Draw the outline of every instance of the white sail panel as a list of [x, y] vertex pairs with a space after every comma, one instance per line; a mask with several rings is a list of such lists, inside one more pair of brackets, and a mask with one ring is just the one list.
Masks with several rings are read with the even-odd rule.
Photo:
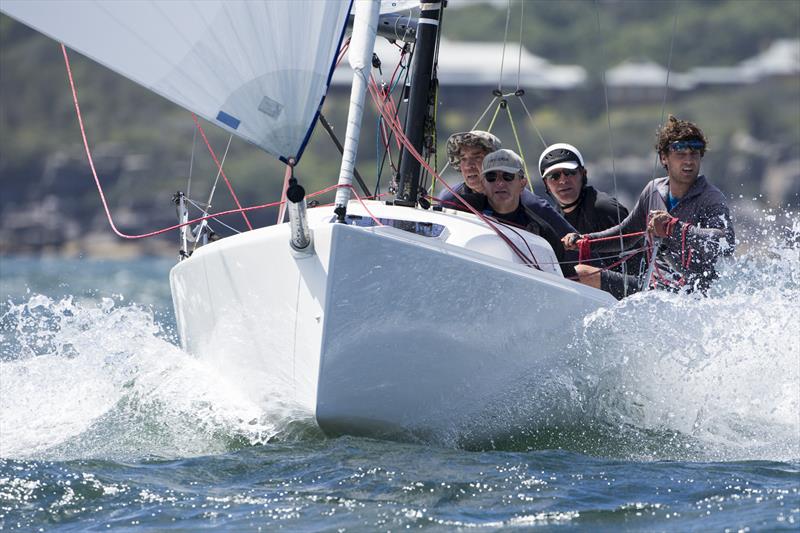
[[211, 121], [282, 159], [299, 159], [322, 100], [343, 34], [351, 2], [338, 0], [178, 0], [160, 1], [144, 0], [84, 1], [62, 0], [3, 0], [0, 9], [7, 14]]

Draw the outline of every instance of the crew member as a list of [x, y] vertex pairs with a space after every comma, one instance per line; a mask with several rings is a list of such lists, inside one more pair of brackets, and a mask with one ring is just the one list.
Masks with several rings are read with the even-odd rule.
[[[468, 132], [456, 133], [450, 136], [447, 142], [447, 152], [450, 164], [453, 168], [461, 173], [463, 181], [452, 188], [469, 203], [480, 203], [485, 201], [478, 197], [484, 195], [481, 171], [483, 159], [488, 153], [501, 149], [501, 141], [491, 133], [479, 130], [475, 130]], [[521, 201], [530, 210], [548, 223], [560, 238], [575, 230], [547, 201], [526, 188], [521, 194]], [[442, 206], [458, 209], [465, 208], [448, 189], [439, 194]]]
[[[568, 249], [576, 249], [579, 238], [588, 238], [592, 248], [604, 251], [618, 251], [620, 239], [614, 239], [592, 243], [592, 239], [599, 239], [618, 235], [648, 231], [656, 240], [654, 263], [648, 270], [655, 286], [675, 290], [699, 290], [704, 293], [718, 276], [715, 265], [719, 257], [733, 255], [736, 238], [725, 196], [700, 173], [701, 161], [709, 143], [697, 124], [670, 115], [667, 124], [659, 129], [655, 147], [660, 161], [667, 172], [667, 176], [653, 180], [646, 185], [632, 211], [621, 224], [603, 231], [584, 235], [570, 234], [561, 239]], [[579, 265], [576, 269], [581, 276], [581, 282], [610, 292], [620, 298], [625, 280], [619, 272], [603, 271], [588, 265]], [[642, 247], [643, 237], [628, 237], [623, 240], [624, 249]], [[645, 283], [651, 283], [649, 279], [632, 284], [635, 290]]]

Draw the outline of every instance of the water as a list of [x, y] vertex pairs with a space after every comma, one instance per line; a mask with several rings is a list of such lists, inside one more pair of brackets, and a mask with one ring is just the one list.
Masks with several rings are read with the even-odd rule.
[[800, 529], [800, 257], [792, 240], [774, 239], [768, 246], [740, 257], [708, 299], [660, 293], [641, 294], [587, 317], [570, 351], [573, 374], [564, 377], [557, 401], [569, 415], [484, 449], [464, 449], [449, 439], [409, 444], [348, 437], [326, 439], [311, 421], [274, 397], [269, 405], [257, 405], [221, 376], [225, 357], [198, 361], [177, 348], [167, 277], [172, 261], [149, 259], [123, 262], [0, 258], [0, 456], [0, 531], [77, 531], [139, 528], [192, 531], [207, 527], [233, 531], [301, 530], [515, 530], [566, 528], [576, 530], [785, 530]]

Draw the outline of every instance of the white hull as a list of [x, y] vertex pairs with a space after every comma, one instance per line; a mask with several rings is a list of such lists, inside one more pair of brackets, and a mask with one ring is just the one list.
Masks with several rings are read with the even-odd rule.
[[[425, 237], [390, 227], [362, 227], [330, 223], [330, 208], [309, 209], [315, 253], [302, 255], [290, 250], [288, 224], [268, 227], [218, 241], [199, 249], [171, 271], [171, 283], [180, 337], [185, 350], [203, 356], [235, 353], [243, 388], [258, 402], [278, 389], [283, 398], [313, 417], [327, 434], [351, 434], [385, 438], [438, 438], [450, 434], [476, 442], [505, 437], [535, 422], [546, 400], [542, 387], [569, 371], [567, 348], [584, 315], [615, 300], [609, 295], [562, 278], [551, 250], [541, 238], [522, 232], [545, 272], [526, 267], [494, 233], [469, 214], [442, 213], [368, 203], [377, 217], [436, 223], [446, 228], [440, 237]], [[351, 201], [348, 213], [366, 214], [360, 205]]]

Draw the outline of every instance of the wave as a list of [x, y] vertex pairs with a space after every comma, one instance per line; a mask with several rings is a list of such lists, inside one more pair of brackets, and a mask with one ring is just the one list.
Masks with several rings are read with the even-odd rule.
[[59, 300], [35, 294], [22, 304], [10, 303], [0, 319], [3, 333], [0, 339], [0, 428], [0, 457], [57, 460], [84, 458], [181, 457], [218, 453], [287, 436], [315, 434], [313, 424], [280, 400], [262, 406], [245, 397], [234, 383], [225, 378], [225, 369], [189, 356], [173, 343], [168, 334], [154, 319], [152, 311], [134, 304], [123, 305], [109, 297], [97, 302], [78, 303], [69, 297]]
[[[722, 277], [707, 297], [659, 292], [640, 293], [585, 317], [569, 350], [571, 374], [555, 378], [551, 385], [536, 384], [543, 397], [530, 398], [523, 387], [508, 387], [514, 397], [503, 410], [530, 413], [531, 426], [511, 429], [512, 438], [490, 444], [499, 449], [561, 448], [588, 454], [638, 459], [741, 460], [797, 460], [800, 452], [800, 246], [791, 238], [754, 248], [722, 268]], [[218, 453], [277, 440], [287, 441], [324, 438], [309, 413], [288, 401], [282, 383], [247, 383], [247, 364], [220, 338], [201, 359], [189, 356], [178, 347], [172, 333], [158, 323], [151, 308], [123, 303], [122, 297], [77, 301], [72, 297], [56, 299], [34, 293], [23, 302], [6, 302], [0, 317], [0, 457], [34, 459], [181, 457]], [[458, 421], [425, 443], [464, 447], [475, 424], [504, 424], [500, 420]], [[800, 235], [800, 224], [793, 225], [788, 234]]]

